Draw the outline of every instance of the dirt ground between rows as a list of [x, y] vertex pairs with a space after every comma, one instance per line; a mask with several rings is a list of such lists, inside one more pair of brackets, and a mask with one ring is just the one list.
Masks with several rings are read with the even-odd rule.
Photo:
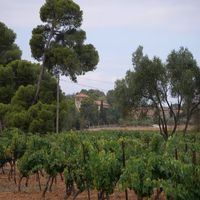
[[[156, 123], [155, 125], [149, 126], [124, 126], [126, 127], [122, 126], [108, 126], [110, 125], [100, 126], [90, 127], [89, 129], [85, 129], [91, 131], [109, 130], [124, 131], [154, 131], [159, 132], [159, 127]], [[177, 127], [177, 131], [183, 131], [184, 129], [184, 125], [178, 125]], [[195, 129], [195, 127], [191, 125], [188, 126], [188, 131], [191, 131]], [[173, 126], [168, 126], [168, 130], [172, 130], [173, 128]]]
[[[0, 200], [63, 200], [65, 195], [65, 186], [64, 181], [62, 181], [60, 176], [57, 176], [56, 183], [54, 183], [52, 188], [52, 192], [47, 191], [45, 198], [42, 197], [42, 194], [45, 187], [46, 182], [46, 178], [41, 176], [41, 181], [42, 191], [39, 190], [38, 180], [37, 182], [36, 176], [33, 175], [29, 178], [28, 187], [25, 186], [26, 179], [23, 179], [21, 186], [21, 192], [18, 192], [18, 189], [19, 175], [17, 171], [17, 184], [14, 183], [14, 180], [9, 181], [8, 178], [9, 167], [7, 166], [6, 165], [5, 172], [7, 173], [3, 174], [0, 169]], [[125, 192], [122, 192], [118, 190], [120, 189], [116, 189], [114, 193], [110, 196], [110, 200], [125, 200]], [[88, 197], [87, 192], [82, 192], [84, 193], [79, 194], [77, 198], [75, 199], [80, 200], [88, 200]], [[133, 192], [135, 191], [128, 191], [128, 199], [131, 200], [137, 200], [137, 195]], [[91, 200], [98, 200], [97, 193], [96, 191], [91, 191]], [[165, 195], [161, 194], [159, 199], [157, 200], [166, 200]], [[72, 200], [72, 198], [69, 198], [69, 200]], [[143, 199], [146, 200], [146, 198]]]
[[[7, 166], [5, 170], [7, 174], [2, 174], [1, 169], [0, 172], [0, 200], [52, 200], [62, 200], [64, 199], [65, 191], [65, 187], [64, 183], [58, 175], [57, 179], [57, 183], [56, 184], [54, 183], [52, 188], [52, 192], [47, 191], [45, 198], [42, 197], [42, 191], [39, 190], [39, 186], [35, 176], [31, 176], [28, 183], [28, 187], [25, 186], [25, 179], [23, 179], [21, 187], [21, 192], [18, 192], [18, 185], [15, 185], [14, 180], [9, 181], [8, 178], [8, 173], [9, 167]], [[110, 200], [121, 200], [125, 199], [125, 197], [124, 192], [120, 192], [116, 191], [115, 193], [111, 195]], [[88, 199], [87, 192], [83, 192], [75, 199], [80, 200], [86, 200]], [[129, 191], [129, 199], [133, 200], [137, 200], [137, 198], [134, 192], [133, 191]], [[97, 200], [97, 192], [95, 191], [91, 191], [91, 200]], [[41, 182], [42, 190], [44, 190], [46, 182], [46, 178], [41, 178]], [[17, 175], [17, 177], [17, 184], [19, 180]], [[69, 199], [70, 200], [73, 198]]]

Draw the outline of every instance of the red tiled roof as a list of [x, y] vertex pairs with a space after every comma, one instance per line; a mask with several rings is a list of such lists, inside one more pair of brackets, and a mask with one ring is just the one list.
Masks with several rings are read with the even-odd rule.
[[[94, 102], [99, 106], [101, 105], [101, 100], [97, 100], [97, 101]], [[103, 106], [108, 107], [110, 105], [104, 101], [103, 102]]]

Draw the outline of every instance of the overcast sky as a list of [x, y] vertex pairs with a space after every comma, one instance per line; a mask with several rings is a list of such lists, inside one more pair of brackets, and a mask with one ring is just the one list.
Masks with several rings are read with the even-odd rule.
[[[67, 78], [61, 77], [61, 87], [66, 94], [79, 92], [81, 88], [90, 89], [99, 89], [105, 92], [114, 88], [114, 81], [125, 76], [126, 71], [132, 68], [131, 61], [132, 54], [140, 44], [144, 47], [144, 53], [151, 57], [155, 55], [161, 58], [164, 62], [170, 51], [174, 49], [178, 50], [180, 46], [188, 47], [193, 54], [195, 59], [200, 63], [200, 0], [122, 0], [74, 0], [80, 6], [83, 11], [83, 24], [82, 28], [86, 31], [87, 37], [86, 43], [92, 43], [99, 52], [100, 60], [96, 70], [78, 78], [78, 84], [73, 83]], [[8, 27], [13, 29], [17, 36], [16, 42], [23, 51], [22, 58], [36, 62], [31, 56], [29, 44], [32, 29], [41, 23], [39, 16], [39, 9], [44, 4], [45, 0], [0, 0], [0, 21], [4, 22]]]

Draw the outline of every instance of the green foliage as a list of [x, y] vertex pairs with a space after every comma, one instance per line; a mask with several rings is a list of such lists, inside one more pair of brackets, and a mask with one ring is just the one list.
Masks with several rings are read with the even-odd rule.
[[[75, 28], [80, 27], [82, 19], [82, 12], [80, 9], [80, 7], [71, 0], [70, 1], [60, 0], [47, 0], [45, 4], [41, 7], [40, 13], [40, 17], [43, 23], [44, 22], [48, 22], [46, 23], [55, 22], [56, 22], [57, 19], [57, 28], [64, 26], [70, 27], [71, 26]], [[53, 9], [54, 11], [55, 12], [53, 14], [52, 11]], [[57, 14], [55, 17], [55, 13]]]
[[[33, 29], [30, 44], [33, 57], [38, 60], [43, 61], [43, 66], [47, 67], [50, 72], [54, 74], [58, 71], [65, 75], [70, 77], [74, 81], [76, 81], [76, 76], [83, 74], [88, 71], [93, 71], [98, 62], [98, 54], [94, 47], [90, 44], [86, 45], [84, 43], [86, 36], [85, 32], [80, 29], [82, 21], [82, 12], [77, 4], [72, 1], [60, 0], [47, 0], [40, 10], [40, 18], [45, 24], [37, 27]], [[52, 14], [52, 10], [54, 11]]]
[[164, 144], [163, 137], [159, 136], [161, 135], [154, 134], [151, 141], [150, 145], [152, 149], [151, 151], [156, 153], [158, 154], [162, 154], [164, 150], [165, 145]]
[[[0, 84], [0, 123], [0, 131], [7, 127], [15, 127], [19, 128], [24, 131], [31, 131], [34, 133], [38, 132], [42, 133], [52, 132], [54, 131], [55, 109], [54, 105], [56, 97], [56, 81], [49, 73], [45, 72], [43, 81], [41, 86], [40, 99], [43, 105], [40, 109], [36, 109], [35, 113], [39, 112], [33, 116], [31, 112], [32, 108], [33, 98], [35, 94], [35, 85], [39, 71], [39, 65], [34, 64], [27, 61], [21, 60], [11, 62], [4, 67], [0, 65], [0, 80], [3, 84]], [[61, 105], [61, 117], [65, 115], [66, 110], [65, 105]], [[61, 129], [64, 127], [65, 123], [63, 120], [61, 124]], [[63, 95], [60, 90], [61, 96], [62, 101]], [[70, 125], [69, 129], [74, 126], [74, 122], [73, 125]]]
[[108, 109], [107, 110], [107, 119], [109, 123], [114, 124], [118, 123], [120, 118], [121, 116], [122, 118], [122, 115], [120, 111], [120, 107], [119, 102], [115, 95], [115, 90], [109, 90], [106, 95], [106, 98], [109, 105], [110, 105]]
[[[168, 199], [180, 200], [191, 199], [199, 199], [200, 174], [199, 159], [194, 162], [194, 153], [195, 151], [198, 155], [200, 151], [199, 146], [200, 138], [198, 134], [185, 137], [181, 135], [177, 135], [166, 141], [157, 133], [121, 132], [112, 131], [90, 132], [70, 132], [57, 135], [47, 135], [42, 137], [35, 135], [26, 136], [16, 129], [11, 129], [3, 132], [0, 142], [0, 168], [7, 162], [13, 161], [17, 162], [21, 177], [26, 177], [32, 174], [36, 174], [40, 171], [45, 171], [49, 177], [54, 177], [59, 173], [64, 173], [66, 187], [69, 188], [74, 185], [79, 192], [96, 189], [100, 194], [108, 196], [113, 193], [116, 187], [124, 190], [127, 189], [134, 190], [138, 196], [138, 200], [144, 197], [150, 198], [153, 192], [153, 188], [161, 188], [164, 192]], [[174, 155], [174, 149], [178, 149], [178, 160]], [[188, 144], [186, 152], [185, 144]]]
[[86, 90], [87, 89], [83, 89], [79, 92], [82, 93], [83, 93], [87, 95], [92, 99], [94, 100], [98, 100], [101, 99], [101, 100], [105, 98], [105, 96], [104, 92], [103, 92], [99, 90], [92, 89]]
[[55, 122], [55, 106], [53, 105], [43, 104], [40, 102], [37, 103], [29, 108], [28, 113], [30, 115], [31, 121], [29, 127], [29, 131], [33, 133], [38, 133], [43, 134], [49, 132], [53, 132], [55, 129], [54, 120]]
[[195, 83], [196, 84], [199, 68], [198, 70], [197, 64], [193, 57], [192, 53], [186, 48], [181, 47], [178, 51], [173, 50], [168, 56], [167, 61], [167, 67], [170, 79], [170, 82], [172, 86], [172, 95], [175, 96], [179, 94], [181, 92], [183, 96], [187, 95], [192, 96], [194, 95], [194, 90], [196, 87]]
[[[50, 76], [50, 75], [46, 73], [45, 75], [44, 73], [44, 79], [41, 84], [41, 90], [39, 96], [40, 101], [45, 104], [50, 104], [55, 103], [56, 99], [56, 86], [57, 88], [56, 80]], [[62, 94], [60, 90], [60, 94], [62, 98]]]
[[84, 99], [81, 103], [80, 114], [84, 121], [83, 123], [87, 126], [90, 126], [92, 124], [96, 124], [98, 120], [98, 110], [97, 106], [94, 101], [90, 98], [88, 98]]
[[20, 86], [18, 90], [16, 92], [11, 101], [11, 102], [12, 105], [16, 105], [24, 109], [28, 109], [32, 104], [33, 97], [35, 92], [35, 86], [31, 85], [23, 86], [24, 85]]
[[26, 132], [28, 131], [29, 125], [31, 119], [29, 113], [28, 113], [24, 110], [20, 111], [11, 111], [6, 114], [5, 119], [5, 123], [7, 127], [11, 127], [13, 128], [15, 127], [21, 129], [21, 130]]
[[51, 175], [52, 176], [56, 176], [56, 174], [60, 172], [60, 173], [63, 172], [66, 165], [66, 161], [65, 154], [59, 146], [56, 145], [58, 144], [52, 144], [47, 156], [47, 160], [44, 164], [44, 168], [47, 174]]
[[120, 167], [115, 154], [110, 152], [101, 151], [99, 152], [94, 153], [91, 155], [91, 159], [89, 162], [90, 171], [91, 171], [93, 178], [94, 186], [96, 190], [105, 192], [107, 194], [112, 194], [116, 184], [118, 180], [118, 176], [120, 168], [118, 167]]
[[3, 103], [8, 103], [13, 95], [14, 95], [14, 87], [13, 83], [14, 79], [14, 74], [11, 67], [3, 67], [1, 64], [0, 67], [0, 102]]
[[104, 108], [103, 104], [103, 100], [101, 100], [101, 103], [99, 113], [99, 123], [102, 124], [106, 124], [107, 122], [107, 115], [106, 108]]
[[63, 131], [74, 129], [80, 129], [80, 124], [79, 126], [80, 121], [79, 118], [80, 118], [79, 114], [76, 110], [75, 105], [74, 96], [66, 96], [60, 103], [60, 123], [59, 121], [60, 125], [59, 127], [61, 127]]
[[17, 60], [17, 61], [10, 62], [9, 64], [4, 67], [0, 65], [0, 102], [5, 103], [10, 103], [11, 99], [15, 94], [15, 93], [19, 88], [21, 86], [27, 86], [31, 84], [32, 85], [34, 84], [37, 78], [37, 75], [39, 67], [38, 65], [30, 63], [31, 62], [21, 60]]
[[37, 77], [39, 69], [39, 65], [38, 64], [34, 64], [28, 61], [24, 60], [18, 60], [10, 63], [5, 67], [8, 68], [12, 68], [12, 72], [14, 75], [13, 79], [13, 83], [15, 90], [16, 91], [21, 85], [26, 86], [31, 84], [31, 85], [35, 84]]
[[40, 60], [41, 60], [45, 46], [45, 38], [48, 36], [46, 36], [48, 33], [48, 29], [46, 30], [44, 26], [40, 25], [41, 26], [38, 26], [32, 30], [32, 34], [33, 34], [31, 41], [30, 39], [30, 44], [31, 48], [32, 56], [39, 61]]
[[8, 129], [10, 130], [6, 130], [1, 137], [0, 146], [0, 155], [1, 159], [0, 164], [2, 168], [7, 162], [12, 162], [15, 166], [16, 161], [22, 157], [26, 150], [26, 143], [27, 141], [25, 135], [24, 135], [17, 129]]
[[27, 143], [27, 149], [23, 156], [19, 159], [18, 166], [20, 173], [22, 177], [27, 177], [31, 174], [33, 174], [41, 170], [43, 170], [45, 165], [48, 160], [47, 159], [48, 152], [50, 148], [50, 144], [48, 141], [37, 136], [33, 136], [31, 137], [30, 137], [28, 142]]
[[6, 104], [0, 103], [0, 120], [3, 121], [6, 114], [10, 109], [10, 106]]
[[151, 170], [148, 166], [148, 161], [146, 157], [142, 157], [144, 158], [131, 158], [127, 163], [127, 165], [122, 174], [120, 178], [120, 182], [121, 182], [124, 189], [128, 188], [134, 190], [138, 196], [138, 197], [142, 198], [141, 197], [149, 196], [150, 195], [153, 188], [152, 179]]
[[14, 42], [16, 38], [16, 37], [15, 33], [4, 24], [5, 23], [0, 22], [0, 36], [1, 34], [0, 43], [0, 64], [1, 64], [5, 65], [14, 60], [20, 59], [21, 57], [21, 51], [17, 45]]
[[[127, 71], [125, 78], [121, 80], [116, 80], [115, 93], [117, 100], [118, 98], [119, 107], [124, 116], [133, 116], [135, 111], [140, 110], [143, 108], [154, 108], [156, 114], [155, 119], [160, 125], [160, 132], [166, 140], [176, 132], [177, 125], [180, 121], [180, 116], [181, 110], [185, 109], [186, 117], [186, 129], [191, 117], [200, 104], [199, 97], [200, 92], [199, 88], [200, 72], [196, 62], [193, 57], [192, 53], [186, 48], [181, 47], [178, 51], [173, 50], [168, 56], [166, 65], [157, 57], [150, 58], [146, 55], [143, 54], [143, 47], [139, 46], [137, 50], [133, 54], [132, 59], [134, 70]], [[165, 112], [166, 106], [170, 111], [170, 117]], [[173, 125], [172, 131], [169, 131], [168, 124]], [[175, 98], [172, 102], [176, 101], [175, 105], [172, 104], [171, 97]]]

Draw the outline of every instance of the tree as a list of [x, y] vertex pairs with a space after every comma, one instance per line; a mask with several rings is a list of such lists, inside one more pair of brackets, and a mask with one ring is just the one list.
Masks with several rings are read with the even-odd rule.
[[39, 64], [35, 64], [25, 60], [17, 60], [9, 63], [6, 67], [7, 68], [11, 67], [12, 69], [12, 73], [14, 74], [13, 83], [15, 91], [21, 86], [21, 85], [26, 86], [30, 84], [35, 84], [36, 80], [39, 70]]
[[14, 74], [11, 67], [5, 67], [1, 65], [0, 66], [0, 102], [3, 103], [9, 103], [14, 93], [14, 87], [13, 83], [14, 79]]
[[14, 105], [15, 105], [23, 109], [27, 109], [31, 106], [32, 102], [32, 100], [35, 90], [35, 86], [32, 85], [24, 86], [22, 84], [16, 92], [11, 101], [11, 104]]
[[200, 130], [200, 108], [199, 108], [194, 112], [193, 117], [194, 124], [195, 126], [195, 130], [199, 132]]
[[[166, 70], [164, 66], [159, 58], [155, 57], [151, 60], [146, 56], [143, 56], [143, 58], [139, 58], [139, 64], [135, 56], [135, 58], [133, 58], [133, 63], [136, 67], [135, 68], [135, 72], [133, 72], [134, 80], [133, 78], [135, 87], [137, 94], [139, 91], [140, 97], [140, 101], [145, 101], [148, 106], [152, 106], [157, 110], [160, 130], [160, 132], [166, 139], [170, 136], [168, 135], [173, 135], [176, 129], [177, 123], [177, 121], [175, 117], [174, 120], [174, 127], [171, 133], [168, 132], [167, 122], [167, 118], [166, 114], [164, 110], [164, 104], [169, 101], [167, 91], [168, 93]], [[133, 53], [133, 57], [136, 55], [134, 54]], [[168, 106], [172, 106], [170, 105], [168, 104]], [[145, 79], [145, 84], [144, 82]]]
[[170, 92], [172, 97], [178, 98], [180, 103], [179, 102], [178, 106], [182, 106], [182, 103], [185, 109], [186, 115], [186, 121], [184, 131], [186, 133], [188, 126], [190, 120], [192, 116], [196, 111], [198, 109], [198, 105], [200, 105], [200, 70], [197, 65], [196, 61], [193, 57], [192, 53], [186, 48], [181, 47], [178, 51], [173, 50], [168, 56], [167, 61], [167, 68], [169, 76], [170, 86]]
[[94, 103], [93, 99], [89, 98], [85, 98], [87, 99], [84, 99], [81, 103], [80, 113], [81, 117], [83, 120], [84, 126], [90, 126], [92, 123], [93, 125], [97, 123], [98, 119], [98, 109], [96, 104]]
[[82, 12], [80, 9], [80, 7], [71, 0], [46, 0], [46, 3], [41, 7], [40, 12], [40, 17], [44, 25], [40, 25], [33, 29], [32, 33], [32, 37], [30, 41], [32, 56], [39, 61], [42, 61], [41, 71], [38, 79], [37, 88], [34, 100], [34, 102], [37, 100], [44, 71], [46, 66], [52, 73], [58, 72], [70, 77], [74, 81], [76, 81], [76, 76], [83, 74], [88, 71], [94, 70], [96, 65], [98, 62], [98, 54], [94, 47], [90, 44], [86, 45], [83, 44], [86, 37], [86, 35], [84, 31], [80, 29], [81, 24], [82, 20]]
[[100, 108], [99, 113], [99, 120], [100, 124], [104, 124], [107, 123], [107, 114], [106, 109], [105, 109], [103, 104], [103, 100], [101, 100]]
[[55, 105], [41, 103], [41, 102], [36, 103], [38, 104], [33, 105], [29, 108], [27, 113], [28, 113], [30, 117], [30, 121], [28, 130], [33, 133], [37, 133], [44, 134], [50, 132], [54, 132], [55, 130]]
[[82, 93], [83, 93], [87, 95], [95, 101], [95, 100], [104, 99], [105, 99], [105, 95], [104, 92], [101, 91], [96, 89], [91, 89], [89, 90], [83, 89], [79, 92]]
[[107, 119], [108, 123], [112, 124], [117, 123], [118, 123], [121, 116], [122, 116], [119, 108], [119, 104], [118, 100], [115, 95], [115, 90], [109, 90], [106, 95], [106, 99], [109, 105], [109, 109], [108, 107], [106, 114], [107, 112]]
[[9, 111], [10, 107], [10, 106], [6, 104], [0, 103], [0, 133], [2, 133], [4, 129], [5, 125], [5, 116], [8, 111]]
[[[59, 74], [69, 76], [71, 80], [76, 81], [76, 76], [79, 75], [84, 74], [85, 72], [94, 70], [98, 62], [98, 54], [92, 44], [85, 45], [84, 40], [86, 39], [86, 35], [84, 31], [80, 29], [81, 24], [82, 20], [82, 12], [80, 9], [80, 7], [71, 0], [46, 0], [46, 3], [41, 7], [40, 12], [40, 17], [42, 21], [46, 25], [41, 25], [36, 27], [32, 32], [32, 39], [30, 40], [30, 44], [33, 57], [39, 61], [42, 61], [42, 64], [40, 74], [38, 80], [36, 92], [34, 99], [34, 102], [36, 102], [38, 98], [41, 83], [45, 67], [53, 74], [57, 76], [57, 91], [59, 90]], [[58, 133], [59, 128], [58, 127], [59, 122], [58, 118], [59, 114], [59, 92], [57, 92], [57, 122], [56, 129]]]
[[8, 104], [11, 100], [15, 93], [21, 85], [26, 86], [30, 84], [35, 84], [37, 75], [39, 70], [39, 65], [34, 64], [30, 62], [23, 60], [17, 60], [11, 62], [5, 66], [1, 65], [0, 68], [0, 102]]
[[[0, 132], [7, 128], [12, 127], [16, 127], [26, 132], [30, 131], [34, 133], [44, 133], [51, 132], [55, 131], [55, 113], [56, 91], [56, 80], [49, 73], [45, 72], [44, 75], [41, 86], [40, 99], [41, 102], [39, 102], [40, 106], [37, 104], [36, 108], [32, 106], [32, 101], [36, 90], [35, 84], [39, 70], [39, 65], [27, 61], [21, 60], [17, 60], [11, 62], [5, 66], [0, 65], [0, 80], [2, 83], [0, 86]], [[67, 109], [62, 103], [64, 95], [59, 90], [61, 98], [61, 117]], [[61, 124], [61, 130], [64, 125], [63, 121]], [[35, 111], [33, 116], [33, 110]]]
[[26, 132], [28, 132], [30, 122], [30, 118], [29, 113], [24, 110], [17, 110], [19, 111], [14, 110], [10, 110], [10, 112], [7, 112], [6, 116], [5, 117], [6, 126], [10, 128], [18, 128], [23, 131]]
[[21, 51], [18, 46], [14, 43], [16, 38], [16, 34], [4, 24], [5, 23], [0, 22], [0, 57], [0, 64], [5, 65], [14, 60], [20, 59], [21, 57]]
[[134, 112], [134, 108], [142, 108], [146, 106], [152, 106], [158, 111], [158, 115], [160, 128], [160, 133], [166, 138], [168, 138], [168, 134], [167, 123], [166, 115], [164, 111], [164, 107], [165, 97], [167, 90], [166, 70], [165, 70], [164, 66], [159, 58], [155, 57], [151, 60], [145, 55], [143, 55], [143, 49], [140, 45], [137, 50], [133, 54], [132, 63], [133, 61], [134, 71], [128, 71], [126, 75], [125, 79], [116, 82], [116, 94], [118, 98], [123, 91], [121, 99], [122, 102], [124, 102], [124, 106], [121, 106], [130, 112]]
[[[174, 51], [168, 56], [167, 65], [164, 65], [160, 59], [156, 57], [150, 59], [147, 55], [143, 55], [143, 49], [140, 45], [137, 50], [133, 54], [132, 63], [133, 61], [134, 71], [128, 71], [125, 78], [116, 82], [116, 95], [122, 104], [122, 108], [133, 112], [135, 108], [142, 108], [146, 106], [154, 108], [157, 114], [160, 130], [160, 132], [166, 140], [175, 133], [180, 119], [180, 112], [184, 102], [189, 108], [189, 114], [187, 118], [186, 125], [187, 127], [187, 121], [191, 118], [190, 114], [192, 114], [192, 109], [199, 105], [199, 84], [200, 73], [192, 54], [188, 50], [181, 47], [178, 52]], [[169, 111], [173, 120], [173, 127], [171, 131], [168, 128], [168, 123], [169, 117], [165, 110], [165, 106]], [[175, 101], [177, 106], [173, 105]], [[172, 104], [172, 97], [174, 99]]]

